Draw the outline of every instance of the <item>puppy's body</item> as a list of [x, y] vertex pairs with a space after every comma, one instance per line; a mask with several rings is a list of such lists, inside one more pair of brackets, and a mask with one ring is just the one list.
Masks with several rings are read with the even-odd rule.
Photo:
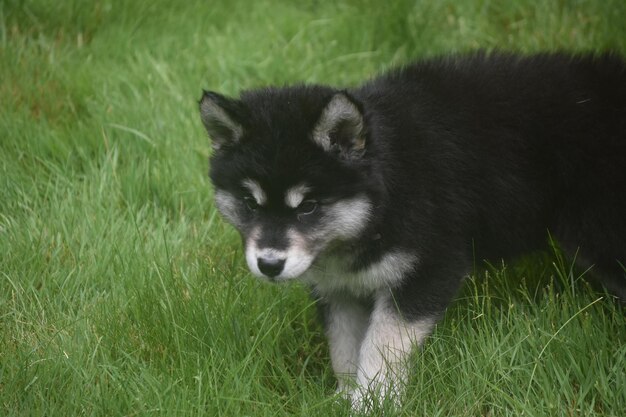
[[206, 92], [199, 106], [214, 147], [210, 173], [219, 210], [242, 233], [248, 265], [255, 274], [278, 282], [298, 277], [309, 283], [325, 308], [332, 363], [342, 389], [358, 384], [351, 394], [357, 404], [367, 386], [387, 393], [406, 374], [401, 364], [413, 345], [420, 343], [444, 311], [475, 260], [498, 260], [543, 247], [549, 234], [567, 250], [575, 251], [598, 272], [607, 287], [626, 300], [626, 277], [622, 266], [626, 260], [626, 64], [614, 55], [592, 56], [541, 55], [528, 57], [477, 54], [470, 56], [431, 60], [391, 72], [356, 89], [340, 90], [323, 86], [300, 86], [247, 91], [237, 100]]

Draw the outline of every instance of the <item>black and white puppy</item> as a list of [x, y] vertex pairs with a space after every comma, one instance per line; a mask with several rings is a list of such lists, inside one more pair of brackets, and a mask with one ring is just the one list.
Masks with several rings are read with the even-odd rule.
[[578, 257], [591, 266], [609, 290], [626, 300], [626, 63], [616, 55], [547, 55], [477, 54], [428, 60], [388, 72], [353, 90], [311, 85], [245, 91], [236, 99], [205, 91], [200, 103], [201, 117], [214, 146], [209, 168], [218, 210], [242, 235], [248, 267], [256, 275], [277, 283], [297, 278], [308, 283], [324, 307], [332, 364], [342, 390], [359, 406], [368, 387], [382, 395], [395, 394], [407, 375], [405, 361], [413, 346], [420, 345], [446, 309], [475, 260], [499, 260], [544, 247], [549, 233], [568, 252], [580, 251]]

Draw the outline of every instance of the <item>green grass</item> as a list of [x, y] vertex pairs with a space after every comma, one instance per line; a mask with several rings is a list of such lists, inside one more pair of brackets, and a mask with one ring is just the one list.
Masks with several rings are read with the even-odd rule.
[[[349, 406], [333, 398], [334, 384], [326, 345], [305, 287], [264, 285], [247, 275], [236, 233], [217, 217], [206, 173], [209, 145], [195, 109], [202, 87], [233, 93], [243, 88], [300, 81], [352, 85], [387, 67], [419, 57], [478, 48], [515, 50], [525, 52], [561, 49], [582, 51], [610, 49], [626, 53], [626, 3], [622, 0], [590, 1], [400, 1], [384, 7], [377, 1], [164, 1], [0, 0], [0, 415], [189, 416], [312, 416], [349, 415]], [[415, 354], [415, 367], [401, 416], [622, 416], [626, 410], [626, 324], [623, 308], [590, 288], [558, 257], [546, 254], [511, 265], [478, 269], [424, 348]]]

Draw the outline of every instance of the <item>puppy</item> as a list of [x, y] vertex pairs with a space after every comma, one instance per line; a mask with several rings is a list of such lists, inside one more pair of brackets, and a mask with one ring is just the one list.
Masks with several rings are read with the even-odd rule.
[[390, 71], [356, 88], [345, 89], [319, 85], [302, 85], [244, 91], [239, 98], [229, 98], [214, 92], [205, 92], [200, 101], [201, 118], [213, 143], [210, 171], [218, 211], [241, 233], [250, 272], [272, 283], [298, 279], [308, 283], [324, 309], [332, 363], [340, 387], [359, 408], [368, 389], [381, 396], [397, 396], [407, 374], [406, 359], [412, 348], [422, 343], [445, 310], [476, 259], [501, 260], [544, 247], [549, 235], [589, 265], [609, 290], [626, 300], [626, 64], [618, 55], [546, 55], [478, 54], [432, 59]]

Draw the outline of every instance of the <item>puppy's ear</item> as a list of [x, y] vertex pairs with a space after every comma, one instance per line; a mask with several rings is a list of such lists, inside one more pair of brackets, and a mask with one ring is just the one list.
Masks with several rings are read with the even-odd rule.
[[240, 121], [245, 115], [242, 103], [214, 92], [207, 91], [203, 91], [203, 95], [199, 103], [199, 107], [202, 121], [211, 139], [211, 143], [214, 150], [222, 148], [223, 146], [234, 145], [238, 143], [243, 135], [244, 131], [243, 125]]
[[354, 159], [359, 158], [365, 153], [365, 131], [363, 115], [357, 105], [344, 93], [340, 92], [335, 94], [324, 108], [312, 134], [313, 141], [319, 146], [326, 151], [334, 154], [338, 154], [342, 157], [348, 159]]

